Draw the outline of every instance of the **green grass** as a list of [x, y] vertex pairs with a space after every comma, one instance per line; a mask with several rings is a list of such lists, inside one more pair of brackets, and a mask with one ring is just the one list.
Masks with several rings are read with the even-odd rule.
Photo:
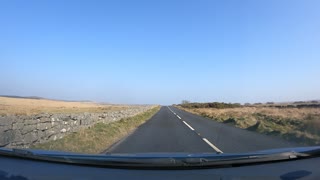
[[125, 118], [118, 121], [106, 124], [102, 123], [97, 123], [92, 127], [87, 129], [83, 129], [75, 133], [70, 134], [61, 139], [40, 144], [37, 144], [29, 148], [36, 149], [53, 150], [74, 152], [83, 153], [94, 154], [101, 153], [113, 144], [123, 138], [127, 135], [135, 130], [139, 126], [151, 118], [155, 114], [160, 110], [160, 106], [158, 106], [145, 112], [129, 118]]

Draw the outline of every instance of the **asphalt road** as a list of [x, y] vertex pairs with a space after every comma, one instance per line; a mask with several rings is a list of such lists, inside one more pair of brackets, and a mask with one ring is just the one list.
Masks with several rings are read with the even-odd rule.
[[221, 123], [186, 112], [173, 107], [164, 107], [148, 121], [139, 127], [137, 130], [127, 137], [115, 144], [106, 151], [108, 153], [125, 153], [176, 152], [198, 153], [211, 152], [236, 153], [245, 152], [249, 152], [268, 149], [278, 148], [293, 147], [297, 145], [285, 141], [276, 137], [268, 136], [245, 130]]

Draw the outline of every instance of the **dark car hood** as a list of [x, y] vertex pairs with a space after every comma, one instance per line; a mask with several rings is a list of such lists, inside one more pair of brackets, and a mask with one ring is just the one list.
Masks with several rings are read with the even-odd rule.
[[16, 149], [0, 148], [0, 155], [9, 156], [20, 158], [30, 158], [28, 159], [47, 161], [61, 163], [66, 163], [80, 165], [87, 165], [98, 166], [113, 167], [136, 168], [194, 168], [196, 167], [201, 168], [206, 167], [233, 166], [246, 165], [254, 163], [264, 163], [288, 160], [294, 160], [302, 158], [308, 158], [320, 155], [320, 146], [314, 146], [312, 147], [302, 147], [290, 148], [272, 149], [254, 152], [242, 153], [224, 153], [220, 154], [216, 153], [145, 153], [123, 154], [85, 154], [55, 151], [36, 150], [26, 149]]

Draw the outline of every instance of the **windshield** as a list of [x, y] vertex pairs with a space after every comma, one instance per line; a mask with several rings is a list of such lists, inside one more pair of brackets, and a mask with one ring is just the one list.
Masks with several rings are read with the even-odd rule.
[[[319, 1], [280, 0], [258, 1], [254, 0], [240, 1], [233, 0], [223, 1], [192, 1], [172, 0], [150, 1], [137, 0], [103, 1], [17, 1], [13, 0], [0, 2], [0, 147], [7, 148], [53, 151], [60, 151], [64, 154], [71, 153], [109, 155], [119, 157], [145, 154], [137, 157], [157, 157], [166, 158], [165, 162], [178, 163], [167, 157], [209, 157], [217, 160], [211, 155], [218, 155], [222, 158], [240, 157], [247, 158], [246, 153], [254, 153], [260, 155], [269, 150], [284, 148], [289, 152], [294, 148], [319, 145], [320, 139], [320, 59], [320, 20]], [[16, 151], [22, 155], [33, 154], [28, 151]], [[196, 161], [209, 163], [208, 159], [203, 158]], [[182, 159], [180, 163], [193, 162]]]

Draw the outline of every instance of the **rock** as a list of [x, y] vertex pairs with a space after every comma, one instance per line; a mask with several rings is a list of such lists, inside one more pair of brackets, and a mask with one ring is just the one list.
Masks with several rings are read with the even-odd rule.
[[49, 128], [51, 128], [51, 123], [41, 123], [37, 124], [37, 129], [40, 130], [45, 130]]
[[28, 119], [30, 120], [25, 120], [24, 123], [26, 125], [33, 125], [38, 123], [38, 121], [36, 120], [30, 119], [32, 120]]
[[33, 132], [32, 132], [25, 134], [25, 135], [23, 139], [25, 143], [31, 144], [36, 141], [38, 140], [38, 138], [37, 133]]
[[11, 130], [11, 126], [0, 126], [0, 132], [4, 132], [10, 130]]
[[51, 122], [51, 118], [47, 117], [44, 117], [40, 119], [40, 122], [44, 123], [48, 123]]
[[57, 134], [57, 132], [52, 130], [47, 130], [49, 131], [45, 131], [45, 136], [49, 138], [50, 137], [55, 134]]
[[45, 138], [46, 136], [46, 132], [44, 131], [40, 131], [42, 130], [38, 131], [38, 135], [39, 139], [47, 139]]
[[67, 130], [64, 128], [60, 130], [60, 132], [65, 133]]
[[7, 130], [9, 131], [0, 132], [0, 147], [6, 146], [7, 145], [11, 143], [14, 139], [14, 134], [12, 130]]
[[35, 125], [27, 125], [23, 127], [21, 132], [22, 134], [26, 134], [35, 130], [37, 130], [37, 126]]
[[13, 118], [9, 116], [4, 116], [6, 117], [0, 117], [0, 126], [11, 126], [13, 123]]
[[24, 123], [16, 122], [17, 123], [13, 123], [12, 128], [15, 129], [19, 129], [19, 130], [23, 128], [25, 125]]
[[14, 137], [13, 142], [22, 142], [20, 141], [24, 138], [23, 137], [20, 131], [18, 130], [13, 130]]

